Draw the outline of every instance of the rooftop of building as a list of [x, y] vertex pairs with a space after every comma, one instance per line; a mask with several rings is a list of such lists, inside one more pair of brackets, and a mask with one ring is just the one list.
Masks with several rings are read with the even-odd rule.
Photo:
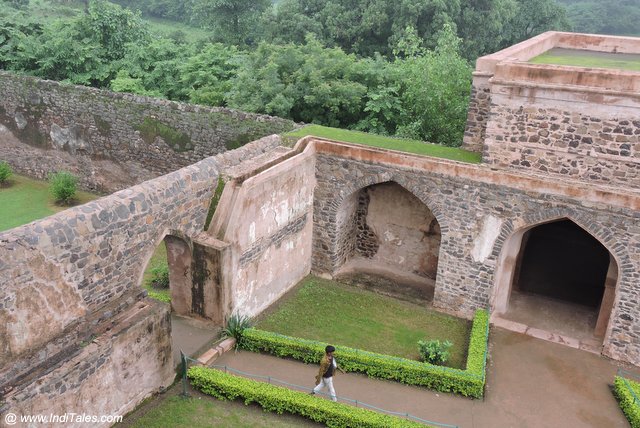
[[559, 32], [547, 32], [490, 55], [479, 58], [476, 64], [476, 74], [491, 76], [498, 81], [517, 81], [543, 85], [561, 85], [585, 87], [640, 95], [640, 38]]

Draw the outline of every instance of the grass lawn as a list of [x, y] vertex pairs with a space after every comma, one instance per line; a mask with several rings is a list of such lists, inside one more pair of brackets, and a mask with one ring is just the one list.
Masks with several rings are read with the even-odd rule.
[[285, 137], [293, 137], [300, 138], [309, 135], [339, 141], [359, 144], [376, 147], [401, 151], [416, 154], [448, 159], [470, 163], [481, 163], [481, 154], [461, 149], [422, 142], [417, 140], [411, 140], [388, 137], [360, 132], [327, 127], [319, 125], [309, 125], [297, 130], [284, 134]]
[[303, 427], [317, 427], [321, 425], [293, 415], [281, 415], [266, 412], [260, 407], [254, 404], [247, 406], [240, 401], [221, 401], [194, 390], [190, 390], [191, 397], [185, 399], [178, 395], [182, 387], [178, 384], [168, 392], [149, 401], [124, 419], [123, 423], [116, 425], [116, 427], [147, 428], [183, 427], [188, 428], [233, 427], [244, 427], [248, 428], [257, 427], [282, 427], [286, 428]]
[[416, 304], [387, 297], [351, 286], [315, 277], [309, 275], [296, 289], [258, 319], [256, 327], [265, 330], [302, 338], [321, 341], [380, 353], [414, 359], [418, 359], [417, 340], [431, 339], [450, 340], [453, 344], [448, 366], [465, 369], [471, 323], [467, 321], [433, 311]]
[[[68, 208], [69, 207], [56, 205], [49, 191], [48, 183], [19, 175], [13, 174], [5, 186], [0, 186], [0, 232], [43, 218]], [[163, 241], [156, 249], [148, 265], [144, 275], [143, 286], [148, 290], [149, 296], [157, 300], [170, 302], [170, 296], [169, 289], [163, 290], [154, 289], [151, 285], [151, 269], [156, 266], [167, 263], [166, 247]], [[95, 199], [100, 196], [87, 192], [79, 191], [74, 205], [79, 205]]]
[[640, 55], [636, 54], [621, 54], [592, 52], [583, 50], [572, 49], [554, 48], [530, 60], [531, 63], [542, 64], [563, 65], [596, 68], [608, 68], [632, 71], [640, 71]]
[[[53, 198], [50, 193], [48, 183], [13, 174], [9, 179], [7, 186], [0, 186], [0, 231], [7, 230], [45, 217], [68, 208], [67, 206], [59, 206], [54, 203]], [[75, 205], [83, 204], [99, 197], [100, 196], [91, 193], [79, 191], [76, 195]]]
[[152, 274], [151, 270], [155, 267], [165, 265], [167, 265], [167, 254], [165, 242], [163, 240], [155, 250], [146, 268], [143, 278], [143, 287], [147, 290], [149, 297], [166, 303], [170, 303], [170, 289], [156, 289], [151, 284], [152, 278]]

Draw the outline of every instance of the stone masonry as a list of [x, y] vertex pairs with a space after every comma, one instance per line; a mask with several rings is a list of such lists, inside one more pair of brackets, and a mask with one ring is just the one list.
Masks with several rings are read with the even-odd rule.
[[640, 53], [640, 41], [634, 38], [585, 35], [549, 32], [494, 54], [479, 58], [474, 74], [472, 94], [464, 143], [464, 147], [483, 152], [483, 162], [495, 168], [520, 170], [525, 172], [606, 184], [640, 188], [640, 122], [637, 117], [640, 106], [640, 74], [633, 71], [534, 64], [526, 61], [554, 47], [610, 52]]
[[[151, 302], [139, 286], [145, 266], [159, 242], [168, 237], [174, 308], [213, 324], [222, 324], [233, 312], [256, 316], [310, 272], [332, 277], [356, 255], [375, 262], [394, 261], [398, 267], [416, 273], [415, 265], [433, 267], [417, 271], [425, 282], [435, 275], [434, 307], [469, 318], [478, 307], [500, 312], [512, 286], [514, 259], [524, 234], [535, 226], [558, 220], [570, 220], [606, 247], [610, 257], [605, 300], [612, 307], [602, 322], [604, 355], [640, 366], [640, 211], [639, 142], [640, 74], [611, 72], [530, 65], [523, 60], [556, 45], [575, 46], [587, 40], [605, 50], [634, 51], [639, 39], [568, 35], [555, 32], [480, 60], [465, 142], [469, 148], [483, 151], [483, 164], [476, 165], [306, 137], [292, 149], [281, 147], [279, 136], [268, 137], [50, 217], [0, 234], [0, 412], [35, 413], [45, 411], [62, 413], [72, 406], [95, 414], [125, 412], [171, 383], [168, 307]], [[84, 160], [88, 172], [102, 157], [126, 163], [141, 154], [149, 172], [161, 173], [171, 166], [165, 155], [173, 156], [180, 165], [192, 162], [191, 155], [206, 156], [211, 117], [236, 113], [103, 92], [1, 74], [0, 89], [7, 99], [0, 114], [6, 127], [20, 138], [29, 138], [40, 152], [54, 151]], [[219, 200], [208, 230], [203, 229], [211, 200]], [[170, 145], [158, 138], [142, 143], [149, 129], [172, 140]], [[428, 248], [426, 260], [413, 256], [417, 245]], [[144, 157], [154, 147], [164, 155]], [[28, 156], [18, 157], [17, 165], [27, 165]], [[222, 184], [222, 194], [211, 197]], [[276, 120], [276, 126], [293, 126]]]
[[186, 166], [265, 136], [290, 130], [296, 126], [293, 122], [279, 118], [242, 112], [224, 108], [207, 107], [64, 84], [0, 72], [0, 124], [7, 128], [21, 143], [10, 143], [0, 134], [0, 159], [7, 160], [16, 172], [45, 180], [49, 173], [64, 169], [79, 175], [83, 188], [105, 192], [119, 190]]

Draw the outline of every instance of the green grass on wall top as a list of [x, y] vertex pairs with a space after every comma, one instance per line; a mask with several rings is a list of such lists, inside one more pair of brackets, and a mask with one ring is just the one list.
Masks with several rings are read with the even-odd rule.
[[620, 54], [592, 52], [583, 50], [571, 49], [552, 49], [544, 53], [529, 60], [530, 63], [539, 64], [559, 65], [583, 67], [588, 68], [605, 68], [632, 71], [640, 71], [640, 55], [636, 54]]
[[464, 150], [459, 148], [449, 147], [413, 140], [395, 138], [361, 132], [328, 127], [319, 125], [309, 125], [283, 135], [286, 137], [292, 137], [301, 138], [308, 135], [339, 141], [364, 145], [422, 155], [447, 159], [471, 163], [481, 163], [481, 154]]

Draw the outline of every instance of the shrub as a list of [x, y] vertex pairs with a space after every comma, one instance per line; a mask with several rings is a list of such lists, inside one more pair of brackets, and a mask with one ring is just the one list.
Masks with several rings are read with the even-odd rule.
[[169, 277], [169, 270], [168, 265], [164, 264], [160, 264], [151, 268], [151, 284], [154, 288], [163, 289], [169, 288], [170, 284]]
[[227, 325], [222, 331], [223, 337], [231, 337], [235, 338], [238, 345], [245, 330], [251, 328], [253, 325], [253, 320], [249, 317], [244, 315], [234, 314], [227, 320]]
[[61, 171], [49, 175], [50, 188], [56, 202], [60, 202], [68, 205], [74, 197], [77, 189], [77, 184], [78, 178], [74, 175], [65, 171]]
[[[344, 370], [364, 373], [371, 377], [399, 381], [403, 383], [427, 387], [442, 392], [453, 392], [467, 396], [479, 398], [483, 396], [485, 377], [485, 366], [488, 332], [488, 313], [480, 309], [475, 315], [472, 328], [466, 370], [437, 366], [403, 358], [384, 355], [346, 347], [337, 346], [335, 354]], [[302, 339], [251, 328], [244, 331], [238, 343], [241, 348], [256, 352], [267, 352], [280, 357], [289, 357], [309, 363], [318, 364], [323, 356], [326, 343]]]
[[299, 415], [317, 422], [323, 423], [330, 427], [378, 427], [382, 428], [407, 427], [428, 427], [427, 425], [364, 409], [311, 396], [304, 392], [295, 391], [286, 388], [225, 373], [218, 370], [198, 366], [188, 369], [188, 377], [191, 381], [192, 386], [204, 393], [223, 400], [232, 400], [240, 398], [248, 405], [253, 402], [258, 403], [266, 411], [281, 413], [285, 412]]
[[632, 428], [640, 428], [640, 402], [635, 398], [640, 395], [640, 384], [637, 383], [619, 376], [615, 376], [613, 393], [618, 400], [621, 408]]
[[5, 161], [1, 161], [0, 164], [0, 185], [5, 183], [12, 174], [13, 173], [12, 169], [9, 164]]
[[418, 349], [421, 360], [430, 364], [441, 365], [447, 361], [449, 356], [449, 350], [453, 344], [450, 341], [446, 340], [442, 342], [439, 340], [432, 340], [426, 341], [418, 340]]

